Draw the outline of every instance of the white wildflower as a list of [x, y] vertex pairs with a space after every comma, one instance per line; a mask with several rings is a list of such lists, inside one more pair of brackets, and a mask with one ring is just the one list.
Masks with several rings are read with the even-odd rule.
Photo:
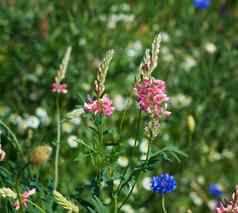
[[68, 144], [70, 148], [77, 148], [78, 146], [77, 140], [77, 136], [73, 135], [72, 135], [70, 136], [69, 136], [67, 140], [67, 144]]
[[178, 108], [182, 108], [187, 107], [191, 104], [192, 100], [193, 99], [189, 96], [182, 94], [178, 94], [176, 95], [171, 97], [171, 102], [173, 106], [173, 107]]
[[126, 49], [126, 53], [128, 57], [132, 57], [132, 58], [137, 56], [141, 53], [142, 49], [142, 45], [140, 41], [136, 41], [136, 42], [129, 44], [128, 48]]
[[166, 32], [162, 32], [160, 33], [161, 35], [162, 42], [169, 42], [170, 40], [169, 34]]
[[187, 56], [182, 64], [182, 67], [186, 70], [184, 71], [189, 71], [197, 65], [197, 61], [191, 56]]
[[134, 213], [135, 212], [133, 208], [130, 206], [132, 205], [126, 204], [122, 206], [121, 211], [122, 211], [126, 213]]
[[39, 106], [36, 110], [36, 116], [38, 116], [40, 120], [43, 125], [48, 125], [50, 123], [50, 119], [45, 109], [44, 109], [40, 107]]
[[126, 100], [120, 95], [116, 95], [113, 102], [115, 107], [117, 111], [121, 111], [125, 109], [126, 105]]
[[147, 146], [149, 146], [148, 141], [147, 139], [143, 139], [139, 146], [139, 149], [141, 153], [147, 153], [149, 147]]
[[26, 124], [28, 128], [37, 129], [38, 128], [40, 124], [40, 119], [39, 121], [38, 117], [32, 115], [28, 117], [27, 117], [25, 121], [26, 121]]
[[151, 178], [150, 177], [146, 177], [142, 180], [142, 184], [143, 188], [149, 191], [151, 190]]
[[210, 42], [207, 42], [204, 47], [206, 51], [210, 54], [214, 54], [215, 53], [217, 49], [215, 44]]
[[124, 156], [120, 156], [117, 161], [118, 165], [120, 165], [122, 167], [127, 167], [128, 165], [128, 161], [129, 163], [128, 158], [129, 157]]
[[216, 207], [217, 206], [217, 202], [214, 200], [210, 200], [208, 203], [208, 205], [209, 209], [213, 211]]
[[194, 204], [198, 206], [201, 206], [203, 202], [201, 198], [196, 194], [198, 193], [192, 192], [191, 191], [190, 195], [189, 195]]
[[136, 145], [136, 143], [135, 139], [131, 138], [129, 138], [128, 143], [130, 146], [135, 147]]

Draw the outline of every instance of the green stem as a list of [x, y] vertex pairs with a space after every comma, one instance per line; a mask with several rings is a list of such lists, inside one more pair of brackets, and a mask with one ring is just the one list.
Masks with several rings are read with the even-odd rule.
[[153, 139], [149, 138], [151, 139], [148, 141], [148, 149], [146, 155], [146, 162], [148, 163], [149, 158], [150, 154], [150, 148], [151, 140]]
[[165, 196], [163, 194], [162, 199], [162, 205], [163, 213], [167, 213], [167, 211], [165, 205]]
[[114, 213], [118, 213], [118, 207], [117, 196], [118, 195], [114, 196]]
[[0, 125], [2, 125], [9, 133], [13, 139], [15, 143], [16, 147], [22, 156], [23, 156], [23, 152], [20, 144], [16, 136], [13, 132], [4, 122], [0, 120]]
[[138, 120], [137, 123], [137, 127], [136, 132], [137, 132], [135, 140], [135, 146], [139, 145], [136, 143], [138, 143], [140, 139], [140, 134], [141, 136], [140, 132], [141, 122], [142, 118], [141, 120], [142, 116], [142, 112], [143, 111], [139, 110]]
[[46, 211], [39, 206], [37, 204], [30, 200], [28, 200], [29, 203], [35, 207], [42, 213], [46, 213]]
[[[133, 190], [142, 171], [139, 171], [139, 173], [137, 177], [136, 178], [135, 182], [131, 188], [128, 194], [121, 204], [119, 208], [120, 210], [122, 206], [126, 203], [130, 196], [133, 191]], [[150, 143], [152, 139], [150, 138], [148, 145], [148, 149], [146, 155], [146, 161], [148, 162], [150, 150]], [[122, 185], [120, 190], [123, 188], [124, 184]]]
[[56, 110], [57, 127], [57, 142], [56, 147], [55, 164], [55, 175], [54, 186], [54, 190], [56, 190], [58, 185], [58, 175], [59, 159], [60, 148], [61, 136], [61, 127], [60, 116], [61, 118], [60, 113], [60, 109], [59, 96], [57, 96], [56, 99], [56, 108], [57, 112]]
[[20, 208], [19, 209], [20, 213], [24, 213], [22, 205], [22, 200], [21, 195], [19, 191], [19, 179], [17, 176], [16, 181], [16, 187], [15, 185], [17, 196], [17, 200], [18, 198]]
[[138, 179], [139, 179], [140, 173], [142, 172], [140, 172], [136, 178], [136, 179], [134, 183], [126, 197], [122, 202], [120, 206], [119, 207], [120, 210], [127, 201], [131, 195], [131, 194], [133, 191]]

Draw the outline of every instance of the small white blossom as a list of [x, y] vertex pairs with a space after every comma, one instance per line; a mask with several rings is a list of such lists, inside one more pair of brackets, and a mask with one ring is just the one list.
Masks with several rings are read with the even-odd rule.
[[142, 180], [142, 184], [143, 188], [149, 191], [151, 190], [151, 178], [150, 177], [146, 177]]
[[78, 147], [77, 138], [75, 135], [72, 135], [68, 137], [67, 142], [70, 148], [77, 148]]
[[133, 208], [128, 204], [126, 204], [122, 206], [121, 211], [125, 212], [126, 213], [134, 213], [135, 212]]
[[173, 62], [174, 58], [174, 57], [171, 52], [169, 48], [165, 46], [164, 46], [162, 47], [161, 48], [161, 55], [162, 59], [166, 62]]
[[40, 124], [40, 119], [39, 121], [38, 117], [34, 116], [30, 116], [26, 118], [26, 124], [28, 128], [37, 129], [38, 128]]
[[197, 61], [192, 57], [191, 56], [187, 56], [184, 61], [182, 65], [182, 67], [186, 70], [184, 71], [189, 71], [197, 65]]
[[192, 192], [190, 193], [190, 197], [194, 204], [198, 206], [201, 206], [203, 202], [201, 198], [196, 194], [198, 193]]
[[210, 210], [214, 210], [216, 208], [217, 204], [218, 203], [214, 200], [210, 200], [208, 203], [208, 206]]
[[121, 111], [125, 109], [126, 105], [126, 101], [121, 95], [117, 95], [117, 97], [116, 95], [113, 102], [115, 107], [117, 111]]
[[114, 187], [118, 187], [120, 183], [120, 179], [115, 179], [113, 182]]
[[127, 167], [128, 165], [128, 158], [125, 156], [120, 156], [117, 161], [118, 165], [120, 165], [122, 167]]
[[176, 95], [171, 97], [171, 101], [172, 105], [176, 108], [181, 108], [188, 107], [191, 103], [192, 102], [192, 98], [189, 96], [182, 94], [178, 94]]
[[141, 53], [142, 47], [142, 45], [140, 41], [136, 41], [136, 42], [129, 44], [128, 49], [127, 47], [126, 53], [128, 57], [132, 57], [132, 58], [137, 56]]
[[46, 111], [47, 110], [42, 109], [44, 108], [38, 107], [36, 110], [36, 116], [38, 116], [40, 120], [43, 125], [48, 125], [50, 123], [50, 119]]
[[128, 143], [130, 146], [135, 147], [136, 145], [136, 143], [135, 139], [131, 138], [129, 138]]
[[210, 54], [214, 54], [215, 53], [217, 49], [215, 44], [210, 42], [207, 42], [204, 47], [206, 51]]
[[164, 42], [169, 42], [170, 40], [169, 34], [166, 32], [160, 32], [161, 38], [163, 43]]
[[146, 156], [147, 158], [146, 154], [142, 154], [140, 157], [140, 160], [144, 161], [145, 159], [146, 161]]
[[141, 153], [147, 153], [149, 147], [148, 140], [147, 139], [143, 139], [139, 146], [139, 149]]

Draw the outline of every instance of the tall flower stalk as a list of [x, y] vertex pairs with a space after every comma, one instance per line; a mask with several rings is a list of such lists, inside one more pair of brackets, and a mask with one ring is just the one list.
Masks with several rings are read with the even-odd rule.
[[64, 94], [68, 92], [68, 89], [67, 84], [61, 82], [65, 79], [65, 76], [69, 62], [71, 53], [71, 47], [68, 47], [62, 62], [58, 71], [57, 71], [56, 75], [52, 84], [52, 91], [53, 93], [57, 93], [56, 96], [56, 112], [57, 132], [56, 148], [55, 159], [54, 178], [54, 190], [56, 190], [58, 186], [59, 177], [58, 172], [59, 174], [59, 161], [60, 155], [61, 135], [61, 117], [60, 98], [60, 94]]

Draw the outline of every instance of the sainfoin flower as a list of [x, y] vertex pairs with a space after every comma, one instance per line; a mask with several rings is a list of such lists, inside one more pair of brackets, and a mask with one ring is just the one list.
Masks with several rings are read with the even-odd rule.
[[67, 84], [63, 83], [62, 83], [65, 78], [65, 76], [69, 62], [71, 54], [72, 47], [68, 47], [65, 54], [61, 64], [57, 72], [55, 77], [54, 78], [54, 83], [53, 81], [51, 91], [54, 93], [60, 93], [64, 94], [68, 92]]
[[84, 107], [85, 111], [88, 112], [93, 112], [95, 114], [101, 114], [110, 117], [112, 114], [114, 109], [111, 101], [107, 95], [104, 95], [101, 99], [97, 100], [89, 100], [85, 102]]
[[151, 182], [151, 187], [153, 192], [157, 192], [163, 195], [170, 192], [174, 191], [176, 188], [176, 181], [174, 177], [166, 173], [162, 173], [161, 175], [157, 176], [153, 176]]
[[193, 3], [196, 8], [201, 9], [206, 9], [210, 6], [211, 2], [211, 0], [194, 0]]
[[67, 84], [57, 83], [58, 82], [53, 82], [52, 85], [51, 91], [54, 93], [61, 93], [66, 94], [68, 92], [68, 88]]
[[[24, 192], [21, 197], [21, 202], [26, 208], [29, 200], [29, 198], [30, 196], [36, 193], [36, 189], [34, 188], [32, 189], [31, 189], [27, 191]], [[20, 204], [18, 199], [14, 204], [13, 206], [17, 211], [20, 207]]]
[[161, 80], [151, 79], [146, 79], [136, 84], [135, 89], [138, 101], [141, 109], [146, 112], [158, 118], [162, 116], [168, 117], [171, 113], [172, 112], [167, 111], [165, 105], [166, 107], [166, 103], [169, 101], [169, 97], [166, 94], [166, 87], [165, 82]]
[[222, 195], [223, 195], [223, 191], [220, 185], [216, 184], [212, 183], [214, 184], [210, 184], [208, 188], [209, 193], [214, 197], [218, 198], [219, 197]]
[[237, 185], [235, 190], [232, 195], [232, 199], [230, 200], [226, 200], [218, 202], [218, 204], [216, 208], [216, 213], [238, 213], [238, 185]]

